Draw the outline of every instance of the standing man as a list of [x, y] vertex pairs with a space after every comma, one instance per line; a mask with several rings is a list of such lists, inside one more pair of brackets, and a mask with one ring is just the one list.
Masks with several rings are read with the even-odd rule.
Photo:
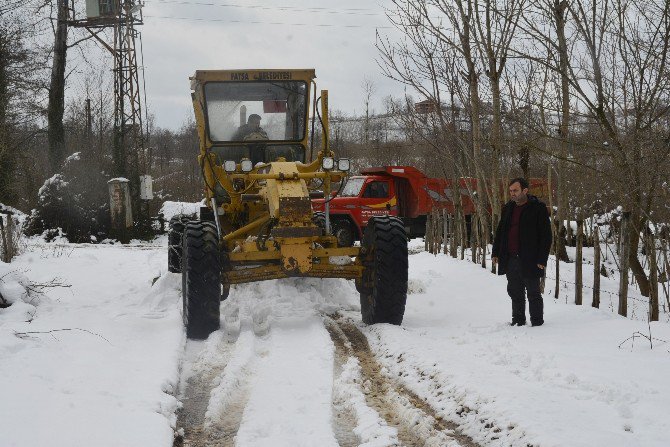
[[515, 178], [509, 184], [510, 201], [503, 208], [500, 221], [496, 231], [492, 252], [493, 263], [498, 265], [498, 275], [506, 274], [508, 282], [507, 291], [512, 301], [512, 326], [522, 326], [526, 325], [525, 300], [526, 292], [528, 297], [530, 318], [532, 326], [539, 326], [543, 324], [543, 302], [540, 287], [540, 280], [544, 275], [550, 249], [552, 237], [548, 211], [546, 205], [528, 193], [529, 184], [525, 178]]

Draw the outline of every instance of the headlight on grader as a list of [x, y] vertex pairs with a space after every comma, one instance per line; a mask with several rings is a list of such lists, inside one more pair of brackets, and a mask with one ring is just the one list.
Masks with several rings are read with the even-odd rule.
[[350, 170], [350, 160], [347, 158], [342, 158], [337, 161], [338, 170], [341, 171], [346, 172]]
[[327, 171], [332, 170], [334, 167], [335, 162], [333, 158], [331, 157], [324, 157], [322, 160], [322, 168]]
[[251, 172], [253, 168], [253, 164], [251, 160], [247, 159], [243, 159], [241, 162], [241, 170], [245, 173]]
[[224, 163], [224, 170], [228, 173], [232, 173], [236, 171], [236, 162], [233, 160], [225, 160]]

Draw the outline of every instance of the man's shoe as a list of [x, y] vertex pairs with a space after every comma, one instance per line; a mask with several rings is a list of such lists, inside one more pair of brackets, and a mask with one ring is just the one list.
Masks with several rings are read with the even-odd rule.
[[531, 325], [534, 326], [539, 326], [543, 325], [544, 321], [542, 320], [543, 321], [535, 322], [531, 322]]
[[526, 322], [524, 321], [518, 321], [514, 320], [509, 324], [512, 326], [525, 326], [526, 324]]

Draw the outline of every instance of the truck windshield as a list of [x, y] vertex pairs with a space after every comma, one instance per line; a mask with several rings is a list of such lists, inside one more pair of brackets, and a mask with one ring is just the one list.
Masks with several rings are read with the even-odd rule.
[[263, 82], [207, 82], [204, 87], [209, 135], [212, 142], [235, 142], [264, 140], [277, 141], [301, 141], [304, 137], [307, 106], [307, 84], [301, 81]]
[[351, 177], [347, 182], [342, 190], [340, 194], [341, 197], [357, 197], [360, 193], [362, 187], [365, 181], [365, 177]]

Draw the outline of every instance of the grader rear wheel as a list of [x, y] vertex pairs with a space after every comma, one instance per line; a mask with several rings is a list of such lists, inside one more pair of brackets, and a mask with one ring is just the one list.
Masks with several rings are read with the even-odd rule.
[[356, 285], [360, 295], [362, 321], [367, 324], [384, 323], [400, 325], [403, 320], [407, 296], [408, 264], [407, 235], [402, 221], [394, 217], [381, 216], [370, 219], [364, 233], [362, 244], [364, 269], [362, 279]]
[[188, 339], [205, 339], [213, 332], [219, 329], [221, 290], [221, 257], [218, 245], [218, 237], [216, 228], [212, 222], [191, 221], [186, 226], [184, 231], [182, 249], [182, 281], [183, 319]]

